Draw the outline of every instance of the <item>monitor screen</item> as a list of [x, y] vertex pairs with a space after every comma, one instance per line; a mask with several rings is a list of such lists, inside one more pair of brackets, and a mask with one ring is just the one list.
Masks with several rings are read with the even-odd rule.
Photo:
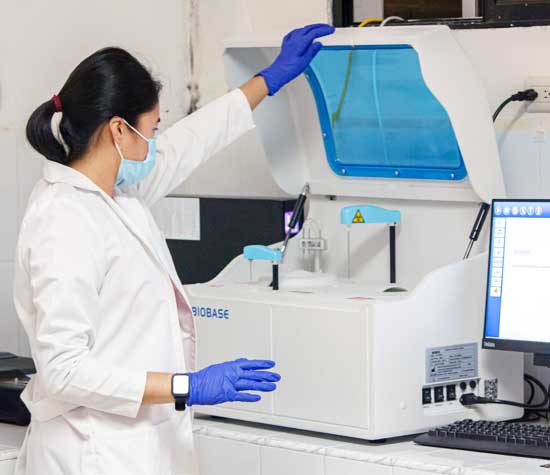
[[506, 350], [541, 353], [550, 353], [550, 308], [548, 304], [548, 298], [550, 294], [550, 201], [534, 200], [493, 200], [486, 301], [484, 341], [484, 347]]

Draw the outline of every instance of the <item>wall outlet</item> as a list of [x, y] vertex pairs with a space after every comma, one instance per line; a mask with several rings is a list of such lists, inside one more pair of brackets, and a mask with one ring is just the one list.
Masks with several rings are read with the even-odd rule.
[[526, 89], [534, 89], [538, 94], [537, 99], [527, 106], [527, 112], [535, 112], [550, 113], [550, 77], [529, 77], [526, 82]]

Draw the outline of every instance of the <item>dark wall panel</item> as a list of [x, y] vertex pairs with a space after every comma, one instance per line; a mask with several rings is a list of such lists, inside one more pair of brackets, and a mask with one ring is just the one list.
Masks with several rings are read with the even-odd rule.
[[200, 199], [200, 219], [201, 241], [168, 240], [168, 245], [176, 266], [177, 271], [182, 283], [186, 284], [207, 282], [212, 279], [235, 257], [242, 254], [242, 249], [245, 245], [254, 244], [269, 245], [284, 239], [284, 210], [292, 209], [294, 202], [265, 200], [217, 199]]
[[384, 3], [384, 14], [386, 17], [395, 15], [400, 16], [406, 19], [450, 18], [462, 16], [462, 0], [439, 0], [435, 2], [430, 0], [386, 0]]

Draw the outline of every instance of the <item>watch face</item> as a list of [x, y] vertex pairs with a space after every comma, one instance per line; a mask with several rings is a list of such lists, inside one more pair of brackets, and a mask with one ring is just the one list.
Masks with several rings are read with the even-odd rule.
[[189, 391], [189, 379], [188, 375], [175, 375], [172, 380], [172, 391], [174, 395], [188, 395]]

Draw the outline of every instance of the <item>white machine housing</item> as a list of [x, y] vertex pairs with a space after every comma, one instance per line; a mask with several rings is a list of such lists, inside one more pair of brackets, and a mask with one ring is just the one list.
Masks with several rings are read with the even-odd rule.
[[[454, 386], [457, 400], [463, 392], [498, 395], [500, 399], [523, 400], [523, 354], [481, 350], [486, 278], [486, 253], [462, 261], [470, 230], [481, 202], [506, 196], [490, 110], [483, 88], [467, 58], [446, 26], [343, 29], [320, 41], [325, 45], [372, 45], [407, 44], [417, 51], [425, 84], [448, 113], [469, 176], [458, 181], [339, 177], [327, 164], [320, 123], [311, 89], [303, 75], [257, 109], [255, 117], [275, 180], [288, 194], [297, 194], [306, 181], [311, 189], [307, 216], [320, 223], [329, 247], [321, 259], [325, 278], [297, 271], [309, 265], [299, 249], [300, 234], [291, 240], [281, 271], [281, 291], [270, 289], [271, 263], [254, 262], [254, 279], [249, 278], [249, 263], [240, 255], [212, 282], [187, 287], [197, 319], [199, 367], [239, 357], [274, 359], [283, 378], [276, 392], [264, 395], [261, 402], [253, 404], [232, 403], [219, 406], [197, 408], [200, 413], [373, 440], [416, 433], [464, 418], [512, 419], [521, 416], [523, 410], [496, 404], [465, 408], [455, 399], [423, 404], [423, 391], [428, 390], [433, 399], [436, 387]], [[367, 204], [401, 210], [402, 219], [397, 232], [397, 284], [407, 292], [384, 292], [389, 286], [387, 226], [383, 225], [354, 225], [351, 234], [352, 279], [347, 279], [346, 232], [339, 219], [339, 210], [345, 206]], [[228, 83], [235, 87], [271, 62], [277, 54], [280, 36], [269, 38], [242, 38], [227, 43], [225, 55]], [[428, 374], [434, 349], [465, 348], [476, 347], [474, 376], [451, 372], [451, 378], [432, 383]], [[486, 249], [485, 233], [475, 249]]]

